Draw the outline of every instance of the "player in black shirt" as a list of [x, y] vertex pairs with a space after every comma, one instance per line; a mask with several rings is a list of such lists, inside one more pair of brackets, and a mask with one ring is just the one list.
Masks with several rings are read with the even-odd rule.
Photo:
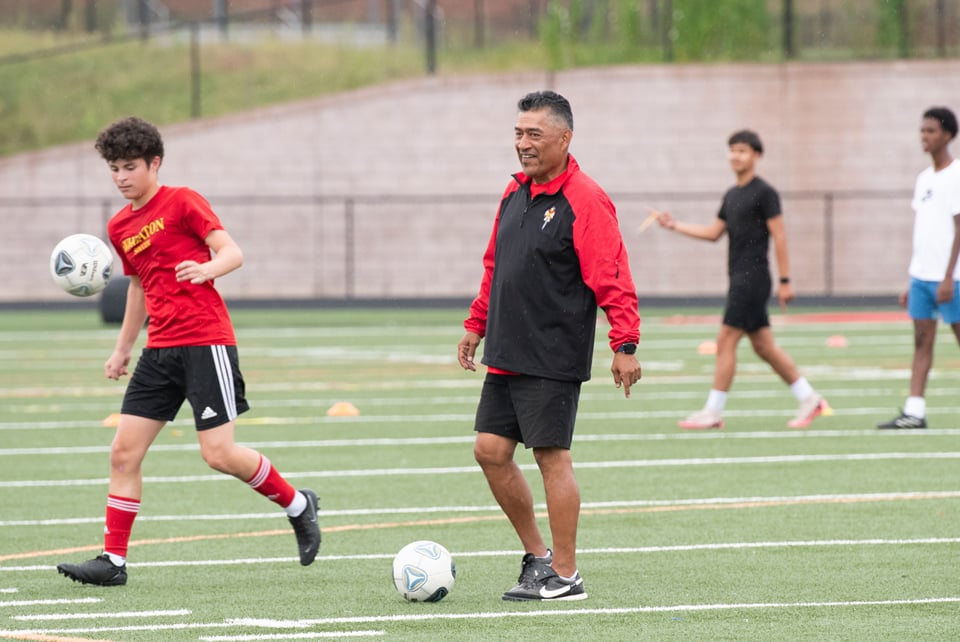
[[745, 334], [750, 340], [754, 351], [788, 384], [799, 403], [798, 413], [787, 425], [792, 428], [805, 428], [819, 415], [833, 413], [825, 400], [799, 372], [792, 358], [776, 344], [770, 325], [767, 310], [772, 284], [768, 255], [769, 241], [773, 238], [779, 276], [777, 296], [782, 309], [795, 297], [790, 283], [788, 250], [779, 196], [775, 189], [755, 174], [756, 164], [763, 152], [761, 139], [751, 130], [735, 132], [728, 140], [730, 165], [736, 176], [736, 185], [727, 190], [717, 217], [709, 224], [678, 223], [669, 212], [658, 212], [658, 222], [663, 227], [697, 239], [718, 241], [726, 232], [729, 238], [728, 269], [729, 287], [722, 325], [718, 334], [714, 380], [705, 407], [679, 422], [680, 428], [693, 429], [723, 428], [722, 412], [735, 374], [737, 346]]

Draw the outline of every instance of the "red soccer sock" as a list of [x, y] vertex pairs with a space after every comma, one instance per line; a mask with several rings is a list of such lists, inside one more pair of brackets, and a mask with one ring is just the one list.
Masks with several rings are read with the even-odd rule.
[[246, 483], [263, 496], [283, 507], [289, 506], [293, 500], [297, 492], [290, 483], [285, 480], [266, 457], [261, 454], [259, 466], [256, 473]]
[[112, 495], [108, 495], [107, 501], [104, 534], [104, 552], [125, 558], [127, 554], [129, 541], [133, 524], [140, 507], [140, 500]]

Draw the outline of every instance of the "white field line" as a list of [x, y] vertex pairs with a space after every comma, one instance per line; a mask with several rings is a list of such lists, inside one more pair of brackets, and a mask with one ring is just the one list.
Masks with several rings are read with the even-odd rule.
[[[858, 430], [808, 430], [728, 431], [720, 430], [688, 431], [672, 433], [640, 433], [578, 434], [574, 436], [574, 443], [630, 442], [705, 441], [740, 439], [770, 439], [774, 440], [807, 439], [840, 439], [852, 437], [868, 437], [880, 439], [898, 439], [921, 438], [925, 436], [954, 437], [960, 435], [960, 428], [929, 428], [925, 430], [899, 431], [870, 428]], [[472, 434], [446, 437], [374, 437], [363, 439], [329, 439], [270, 441], [244, 441], [239, 443], [254, 449], [272, 450], [314, 448], [328, 448], [413, 447], [472, 444], [475, 438]], [[110, 446], [57, 446], [45, 448], [0, 448], [0, 457], [21, 457], [29, 455], [51, 456], [57, 455], [105, 454], [110, 452]], [[197, 452], [201, 447], [195, 443], [183, 444], [159, 444], [150, 447], [150, 452]]]
[[277, 640], [310, 640], [330, 638], [378, 637], [387, 635], [384, 630], [363, 630], [361, 631], [337, 631], [315, 632], [302, 632], [271, 634], [236, 635], [230, 636], [200, 636], [198, 639], [204, 642], [251, 642]]
[[[637, 555], [699, 551], [744, 550], [763, 550], [844, 547], [919, 546], [948, 546], [960, 544], [960, 538], [933, 538], [891, 539], [870, 538], [870, 539], [744, 542], [696, 544], [683, 544], [663, 546], [578, 548], [577, 555], [581, 556], [614, 554]], [[253, 566], [295, 562], [299, 558], [291, 557], [240, 558], [193, 560], [172, 560], [131, 563], [137, 570], [153, 568]], [[385, 560], [392, 560], [397, 552], [343, 555], [319, 555], [315, 561], [326, 563]], [[456, 558], [480, 558], [497, 557], [514, 558], [523, 555], [521, 550], [465, 551], [452, 550], [451, 554]], [[55, 566], [38, 564], [18, 566], [0, 566], [0, 572], [50, 572]]]
[[[359, 624], [440, 620], [486, 619], [496, 619], [512, 617], [542, 617], [600, 615], [612, 615], [675, 612], [698, 612], [716, 610], [736, 610], [822, 608], [878, 606], [893, 606], [927, 604], [948, 604], [960, 602], [960, 597], [948, 596], [916, 599], [806, 602], [707, 604], [613, 608], [555, 609], [535, 611], [506, 611], [466, 613], [433, 613], [384, 616], [365, 616], [312, 619], [293, 621], [293, 626], [300, 626], [304, 623], [311, 625]], [[268, 621], [259, 620], [251, 620], [251, 625], [267, 625]], [[247, 621], [242, 619], [233, 621], [239, 624]]]
[[[478, 394], [458, 396], [418, 396], [409, 394], [401, 397], [382, 397], [354, 399], [355, 403], [363, 409], [389, 407], [420, 407], [464, 405], [473, 410], [479, 398]], [[109, 408], [102, 402], [69, 401], [52, 404], [41, 404], [26, 401], [4, 405], [5, 411], [22, 414], [42, 412], [48, 414], [59, 412], [73, 416], [79, 411], [91, 411], [110, 412], [116, 408]], [[271, 408], [317, 408], [325, 410], [338, 401], [343, 401], [343, 394], [332, 397], [307, 399], [297, 398], [257, 398], [254, 403], [256, 409]], [[880, 397], [888, 399], [901, 393], [900, 385], [882, 388], [862, 389], [831, 388], [824, 391], [831, 402], [837, 399], [859, 399]], [[776, 389], [749, 389], [736, 391], [734, 399], [778, 399], [790, 403], [788, 390], [780, 387]], [[622, 392], [612, 388], [608, 391], [601, 391], [597, 386], [589, 392], [583, 392], [580, 397], [581, 404], [622, 399]], [[670, 391], [657, 391], [656, 400], [702, 400], [704, 396], [703, 390], [674, 390]], [[956, 387], [948, 387], [927, 389], [926, 397], [956, 397]], [[932, 406], [930, 411], [948, 412]]]
[[18, 608], [26, 606], [43, 606], [56, 605], [79, 604], [93, 604], [103, 602], [102, 598], [88, 597], [90, 598], [64, 599], [49, 599], [27, 600], [16, 600], [0, 601], [0, 607], [8, 607]]
[[910, 599], [798, 602], [691, 604], [610, 608], [552, 609], [522, 611], [467, 612], [463, 613], [428, 613], [287, 620], [240, 618], [214, 623], [195, 623], [149, 624], [130, 626], [112, 626], [68, 629], [0, 630], [0, 636], [11, 636], [15, 634], [52, 635], [100, 634], [115, 632], [189, 630], [240, 627], [303, 629], [312, 626], [319, 626], [462, 620], [485, 620], [515, 618], [610, 616], [633, 614], [752, 610], [829, 609], [857, 608], [879, 606], [907, 606], [960, 603], [960, 597], [952, 596]]
[[366, 630], [364, 631], [340, 631], [318, 632], [304, 632], [273, 634], [262, 634], [231, 636], [200, 636], [199, 640], [206, 642], [237, 642], [283, 640], [309, 640], [329, 638], [378, 637], [386, 635], [384, 630]]
[[[908, 491], [888, 493], [848, 494], [826, 494], [783, 496], [720, 497], [658, 500], [626, 500], [595, 502], [582, 502], [581, 510], [680, 506], [694, 506], [753, 503], [781, 503], [785, 502], [810, 503], [853, 501], [883, 501], [929, 499], [960, 499], [960, 490], [943, 491]], [[324, 518], [339, 517], [365, 517], [389, 515], [420, 515], [443, 514], [497, 513], [501, 510], [498, 505], [479, 505], [365, 508], [334, 510], [320, 510], [319, 515]], [[165, 515], [142, 515], [137, 518], [138, 522], [161, 522], [271, 520], [285, 518], [285, 514], [277, 511], [262, 513]], [[39, 520], [0, 520], [0, 528], [74, 525], [103, 522], [103, 515], [80, 518], [54, 518]], [[536, 502], [534, 509], [540, 511], [546, 510], [546, 504]]]
[[[910, 373], [908, 359], [902, 367], [890, 368], [804, 364], [804, 373], [815, 373], [818, 383], [835, 380], [841, 384], [854, 380], [901, 380], [905, 385]], [[122, 384], [110, 384], [105, 381], [99, 385], [46, 387], [42, 386], [0, 386], [0, 398], [34, 397], [107, 396], [122, 396], [123, 388]], [[696, 385], [709, 384], [712, 380], [713, 360], [703, 360], [704, 374], [694, 375], [663, 374], [684, 367], [685, 359], [672, 359], [668, 361], [641, 361], [646, 375], [640, 386], [691, 384]], [[363, 390], [370, 391], [437, 389], [480, 389], [483, 375], [464, 373], [461, 378], [433, 379], [363, 381]], [[333, 391], [356, 388], [358, 384], [333, 381], [260, 382], [255, 389], [267, 391], [280, 390]], [[775, 381], [775, 376], [765, 363], [746, 362], [738, 365], [737, 383], [761, 383]], [[596, 376], [585, 386], [608, 385], [609, 359], [598, 359], [595, 364]], [[930, 381], [954, 381], [960, 378], [960, 371], [933, 368]], [[21, 360], [12, 360], [11, 368], [22, 367]], [[57, 366], [62, 370], [63, 365], [57, 362]]]
[[[880, 431], [871, 428], [858, 430], [746, 431], [701, 431], [668, 433], [604, 434], [576, 434], [574, 443], [625, 442], [652, 442], [716, 440], [789, 440], [801, 438], [899, 438], [960, 435], [960, 429], [931, 429], [912, 431]], [[241, 441], [242, 445], [255, 449], [274, 450], [287, 449], [361, 447], [417, 447], [443, 445], [472, 444], [476, 438], [472, 435], [441, 437], [379, 438], [351, 439], [262, 441], [261, 442]], [[94, 446], [30, 447], [0, 449], [0, 457], [8, 456], [17, 457], [36, 455], [45, 457], [56, 455], [106, 454], [110, 452], [110, 445]], [[184, 444], [159, 444], [151, 446], [151, 452], [199, 452], [199, 445], [192, 442]]]
[[0, 588], [0, 593], [9, 594], [11, 594], [19, 592], [19, 588]]
[[[309, 416], [305, 417], [275, 416], [241, 417], [236, 421], [239, 427], [250, 425], [310, 425], [319, 426], [333, 424], [401, 424], [462, 423], [471, 431], [475, 417], [475, 412], [465, 413], [411, 414], [405, 415], [365, 415], [350, 417]], [[637, 400], [637, 409], [614, 412], [597, 412], [583, 411], [578, 413], [578, 422], [599, 421], [630, 421], [659, 419], [676, 420], [682, 417], [684, 411], [672, 410], [642, 410], [643, 401]], [[99, 420], [77, 421], [0, 422], [0, 431], [37, 430], [54, 430], [76, 428], [103, 428]], [[785, 409], [742, 410], [730, 409], [723, 411], [726, 418], [773, 418], [780, 419], [795, 416], [795, 408]], [[888, 406], [834, 409], [838, 416], [874, 416], [886, 418], [895, 411], [900, 398], [896, 397]], [[960, 411], [960, 407], [928, 407], [927, 416], [956, 416]], [[192, 419], [185, 419], [178, 422], [170, 422], [170, 426], [182, 426], [186, 429], [193, 429]]]
[[[669, 467], [741, 465], [787, 464], [801, 464], [817, 462], [842, 462], [908, 460], [951, 460], [960, 459], [960, 452], [908, 452], [765, 456], [751, 457], [731, 457], [606, 461], [592, 462], [575, 462], [575, 468], [579, 470], [596, 469], [623, 469]], [[479, 471], [476, 465], [443, 467], [339, 470], [288, 472], [284, 475], [289, 479], [302, 479], [366, 477], [413, 476], [462, 474], [474, 474]], [[107, 485], [109, 478], [45, 480], [20, 480], [0, 482], [0, 488], [67, 487]], [[221, 482], [234, 479], [221, 474], [210, 475], [164, 476], [144, 477], [143, 481], [150, 484], [171, 483]], [[519, 464], [522, 470], [537, 471], [537, 464]]]
[[33, 614], [35, 615], [16, 615], [10, 616], [10, 619], [21, 621], [47, 621], [79, 619], [123, 618], [134, 617], [172, 617], [189, 615], [193, 612], [189, 609], [175, 609], [173, 610], [130, 611], [107, 613], [103, 612], [89, 613]]

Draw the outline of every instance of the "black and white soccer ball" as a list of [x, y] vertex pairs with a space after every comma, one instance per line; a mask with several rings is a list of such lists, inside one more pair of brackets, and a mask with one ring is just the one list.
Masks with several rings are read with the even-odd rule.
[[437, 602], [447, 596], [454, 586], [456, 574], [455, 563], [450, 553], [444, 546], [430, 540], [419, 540], [404, 546], [395, 557], [393, 563], [393, 577], [396, 589], [409, 602]]
[[105, 288], [111, 276], [114, 258], [113, 252], [106, 243], [94, 235], [79, 233], [65, 237], [55, 246], [50, 259], [50, 272], [55, 283], [69, 294], [80, 297], [87, 297], [100, 292]]

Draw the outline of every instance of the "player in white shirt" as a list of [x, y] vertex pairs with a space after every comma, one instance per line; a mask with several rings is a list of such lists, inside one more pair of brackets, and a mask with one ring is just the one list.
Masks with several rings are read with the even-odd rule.
[[958, 132], [957, 118], [947, 107], [933, 107], [924, 113], [921, 128], [921, 140], [924, 151], [930, 154], [933, 164], [918, 175], [916, 182], [912, 204], [915, 215], [912, 256], [909, 268], [910, 289], [899, 296], [901, 306], [906, 307], [914, 325], [914, 347], [909, 396], [900, 415], [887, 422], [877, 424], [880, 429], [926, 429], [925, 389], [932, 363], [939, 316], [949, 325], [960, 342], [960, 266], [957, 261], [960, 250], [960, 162], [954, 160], [947, 148]]

